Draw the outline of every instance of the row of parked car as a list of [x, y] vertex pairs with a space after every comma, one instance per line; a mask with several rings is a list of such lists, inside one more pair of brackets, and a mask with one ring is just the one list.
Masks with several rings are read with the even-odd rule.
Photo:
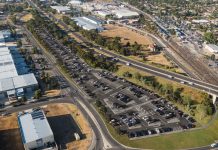
[[161, 128], [157, 128], [145, 130], [137, 131], [133, 132], [129, 132], [128, 135], [129, 138], [133, 138], [145, 136], [159, 134], [173, 131], [173, 129], [169, 127], [165, 127]]

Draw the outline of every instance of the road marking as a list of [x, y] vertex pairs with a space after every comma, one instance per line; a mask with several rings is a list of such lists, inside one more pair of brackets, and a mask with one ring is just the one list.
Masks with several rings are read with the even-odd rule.
[[113, 147], [112, 146], [105, 137], [99, 124], [93, 115], [90, 111], [82, 102], [78, 100], [77, 102], [81, 103], [80, 104], [89, 115], [91, 119], [92, 119], [94, 123], [97, 127], [101, 135], [103, 141], [104, 147], [104, 149], [108, 149]]

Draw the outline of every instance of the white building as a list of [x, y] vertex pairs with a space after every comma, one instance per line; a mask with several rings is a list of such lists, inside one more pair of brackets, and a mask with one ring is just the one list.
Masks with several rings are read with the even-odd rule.
[[11, 40], [11, 32], [8, 30], [3, 30], [1, 31], [0, 32], [0, 47], [6, 46], [5, 45], [5, 41], [9, 40], [10, 38]]
[[107, 18], [105, 17], [112, 15], [112, 13], [108, 11], [100, 10], [102, 11], [96, 11], [96, 14], [101, 17], [103, 18]]
[[103, 20], [103, 22], [100, 20], [96, 18], [92, 17], [88, 16], [90, 17], [80, 17], [72, 18], [76, 23], [79, 27], [81, 27], [85, 30], [97, 30], [99, 32], [103, 31], [104, 29], [102, 26], [102, 25], [104, 22]]
[[19, 100], [23, 96], [28, 93], [29, 95], [38, 85], [38, 83], [33, 73], [29, 73], [29, 69], [26, 64], [24, 59], [19, 53], [16, 47], [17, 46], [10, 46], [10, 48], [5, 46], [7, 42], [5, 41], [10, 40], [11, 36], [11, 35], [10, 31], [4, 30], [5, 31], [0, 31], [0, 40], [2, 36], [2, 43], [0, 42], [0, 94], [0, 103], [4, 103], [6, 101], [2, 101], [7, 99], [11, 102], [13, 102]]
[[207, 20], [202, 19], [198, 20], [194, 19], [193, 18], [192, 23], [199, 24], [206, 24], [211, 23]]
[[218, 46], [213, 44], [205, 44], [205, 49], [213, 53], [218, 53]]
[[131, 10], [124, 8], [120, 8], [122, 9], [113, 10], [114, 15], [119, 19], [122, 19], [135, 18], [139, 17], [139, 13], [135, 12], [136, 11], [131, 11]]
[[66, 14], [71, 12], [71, 11], [70, 7], [66, 6], [51, 6], [51, 8], [55, 10], [59, 13]]
[[83, 3], [79, 0], [73, 0], [69, 1], [67, 5], [72, 6], [77, 6], [82, 4]]
[[44, 150], [57, 150], [56, 144], [54, 138], [54, 136], [46, 117], [43, 111], [41, 110], [34, 110], [32, 111], [23, 113], [18, 115], [18, 123], [20, 130], [22, 141], [24, 145], [25, 150], [39, 149]]

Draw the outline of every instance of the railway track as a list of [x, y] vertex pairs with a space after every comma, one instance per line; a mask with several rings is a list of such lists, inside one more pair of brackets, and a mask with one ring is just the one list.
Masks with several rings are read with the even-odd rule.
[[169, 41], [171, 44], [166, 43], [173, 51], [174, 52], [186, 62], [194, 69], [200, 79], [206, 82], [210, 82], [209, 83], [218, 85], [218, 76], [211, 70], [200, 60], [194, 56], [193, 55], [192, 53], [188, 51], [189, 50], [180, 46], [171, 39]]

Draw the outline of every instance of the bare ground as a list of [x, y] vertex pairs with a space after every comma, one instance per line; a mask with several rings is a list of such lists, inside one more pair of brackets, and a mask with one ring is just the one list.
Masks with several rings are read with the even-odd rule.
[[109, 24], [104, 26], [106, 29], [105, 31], [101, 32], [101, 36], [102, 35], [106, 37], [116, 37], [116, 36], [121, 38], [121, 42], [124, 44], [125, 44], [129, 41], [132, 45], [135, 41], [136, 42], [139, 44], [144, 45], [148, 45], [153, 44], [153, 40], [152, 42], [151, 38], [141, 35], [125, 27], [121, 27], [117, 25], [113, 25]]
[[[47, 116], [52, 129], [53, 131], [54, 129], [54, 135], [57, 142], [59, 144], [63, 147], [61, 148], [66, 148], [69, 150], [84, 150], [88, 149], [89, 145], [91, 144], [92, 136], [92, 132], [90, 127], [85, 118], [78, 109], [74, 105], [70, 104], [51, 104], [44, 110], [48, 112], [46, 115]], [[81, 140], [80, 141], [76, 141], [73, 134], [75, 133], [76, 132], [81, 136]], [[62, 111], [57, 111], [57, 110], [61, 110]]]
[[9, 116], [0, 117], [0, 150], [24, 150], [23, 144], [22, 143], [20, 133], [17, 122], [17, 114], [13, 113], [15, 114], [13, 114]]

